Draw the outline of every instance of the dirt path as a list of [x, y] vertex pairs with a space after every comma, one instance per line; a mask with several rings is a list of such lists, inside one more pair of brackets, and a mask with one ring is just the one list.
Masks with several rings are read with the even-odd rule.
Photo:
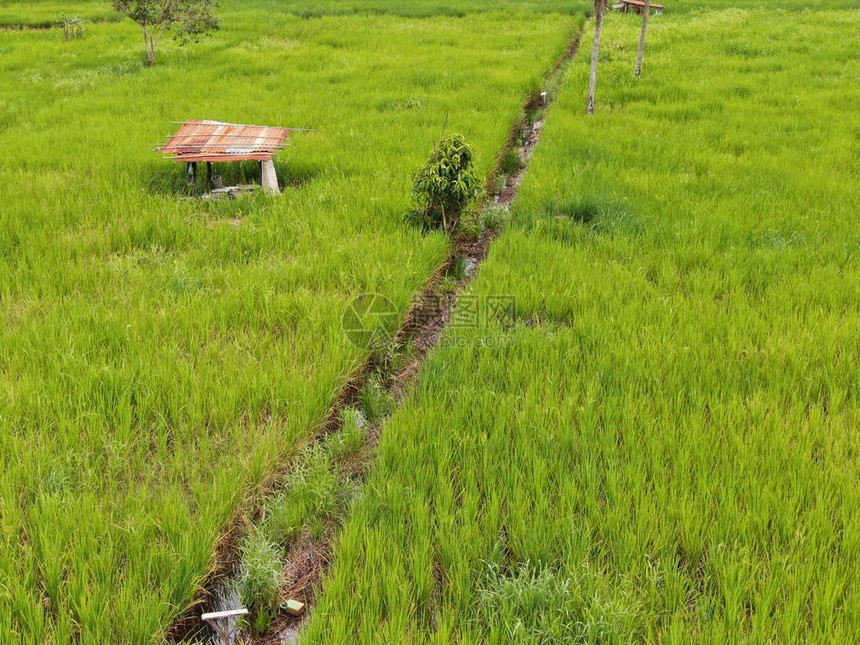
[[[395, 370], [371, 357], [359, 373], [342, 388], [324, 421], [307, 445], [312, 446], [339, 429], [343, 412], [358, 403], [362, 386], [371, 379], [380, 379], [397, 404], [402, 400], [429, 351], [434, 347], [445, 330], [457, 305], [457, 297], [475, 277], [480, 264], [486, 259], [497, 232], [485, 231], [472, 241], [456, 240], [446, 260], [432, 275], [414, 301], [393, 342], [395, 358], [408, 359], [393, 362], [402, 366]], [[327, 570], [339, 527], [333, 524], [318, 539], [304, 533], [293, 541], [285, 554], [282, 575], [287, 582], [281, 592], [282, 599], [293, 598], [306, 602], [307, 610], [302, 618], [280, 613], [266, 634], [252, 638], [245, 634], [235, 633], [233, 642], [251, 642], [268, 645], [297, 642], [303, 622], [312, 614], [316, 592]], [[167, 640], [174, 643], [187, 642], [207, 633], [200, 620], [200, 613], [239, 606], [230, 585], [239, 563], [241, 538], [247, 528], [244, 516], [237, 515], [222, 538], [216, 553], [217, 568], [213, 571], [190, 611], [177, 618], [167, 633]], [[525, 102], [521, 117], [511, 130], [499, 157], [499, 164], [513, 150], [519, 158], [518, 169], [505, 177], [497, 167], [487, 180], [487, 197], [481, 207], [510, 209], [543, 130], [545, 110], [555, 98], [551, 93], [538, 92]], [[357, 453], [338, 466], [338, 476], [357, 482], [363, 481], [374, 459], [375, 448], [387, 419], [383, 418], [365, 431], [363, 444]], [[582, 30], [572, 36], [565, 51], [544, 79], [543, 87], [557, 87], [568, 63], [578, 51]], [[265, 498], [281, 489], [289, 471], [288, 465], [260, 488], [259, 505], [251, 517], [258, 522]], [[501, 186], [496, 195], [490, 195], [492, 186]], [[463, 275], [453, 281], [458, 265]]]

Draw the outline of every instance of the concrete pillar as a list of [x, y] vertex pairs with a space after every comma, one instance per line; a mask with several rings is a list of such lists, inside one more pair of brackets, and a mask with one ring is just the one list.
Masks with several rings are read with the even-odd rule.
[[272, 160], [265, 160], [261, 162], [261, 184], [264, 191], [278, 195], [280, 192], [273, 162]]

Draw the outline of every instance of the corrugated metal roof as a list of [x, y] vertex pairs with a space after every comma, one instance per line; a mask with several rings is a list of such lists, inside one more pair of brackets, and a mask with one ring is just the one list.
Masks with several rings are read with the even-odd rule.
[[[620, 0], [621, 3], [624, 4], [634, 5], [640, 7], [646, 6], [644, 0]], [[652, 2], [650, 6], [653, 9], [664, 9], [663, 5]]]
[[158, 151], [171, 156], [176, 162], [207, 162], [255, 160], [271, 160], [277, 152], [285, 146], [290, 132], [289, 128], [234, 124], [207, 120], [205, 121], [186, 121], [164, 146], [157, 148]]

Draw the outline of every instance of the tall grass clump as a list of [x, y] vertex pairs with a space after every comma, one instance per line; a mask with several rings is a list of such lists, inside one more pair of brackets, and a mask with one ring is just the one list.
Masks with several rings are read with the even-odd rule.
[[393, 397], [383, 381], [379, 376], [374, 375], [373, 377], [369, 378], [362, 388], [359, 395], [359, 405], [365, 419], [370, 423], [374, 423], [386, 417], [392, 409], [394, 404]]
[[238, 596], [244, 607], [248, 608], [250, 613], [250, 625], [253, 631], [261, 632], [267, 629], [277, 612], [281, 579], [281, 553], [276, 544], [272, 542], [260, 531], [254, 530], [246, 538], [241, 552], [242, 566], [238, 581]]
[[325, 451], [336, 461], [358, 452], [362, 446], [367, 423], [367, 419], [360, 409], [353, 407], [345, 409], [342, 415], [342, 424], [339, 431], [326, 437], [324, 445]]

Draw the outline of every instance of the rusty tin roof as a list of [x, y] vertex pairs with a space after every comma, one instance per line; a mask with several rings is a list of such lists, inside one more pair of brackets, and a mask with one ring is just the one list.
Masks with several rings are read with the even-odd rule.
[[170, 137], [168, 142], [156, 150], [179, 162], [217, 162], [255, 160], [271, 160], [279, 150], [285, 146], [290, 133], [289, 128], [234, 124], [215, 121], [185, 121], [176, 133]]
[[[619, 0], [623, 4], [628, 4], [642, 7], [646, 6], [644, 0]], [[663, 5], [652, 1], [651, 6], [652, 9], [664, 9]]]

